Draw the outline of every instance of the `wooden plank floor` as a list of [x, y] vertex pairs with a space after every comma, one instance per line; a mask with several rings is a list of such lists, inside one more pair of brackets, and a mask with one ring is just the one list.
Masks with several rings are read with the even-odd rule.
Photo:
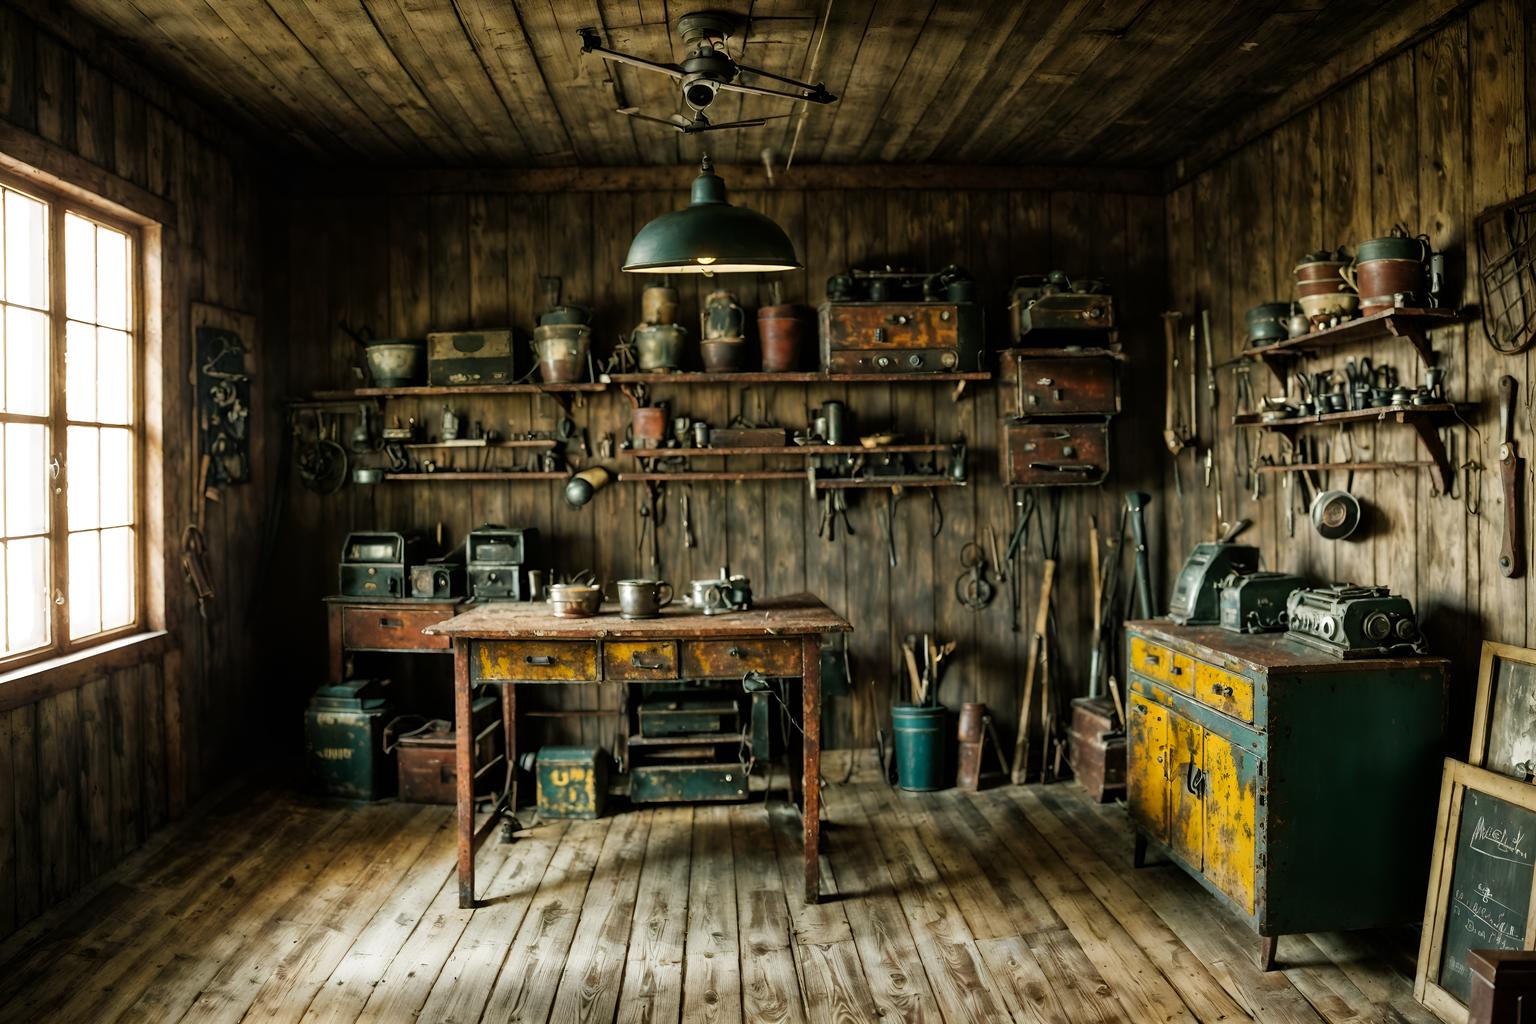
[[1289, 936], [1279, 944], [1283, 970], [1266, 976], [1255, 969], [1253, 935], [1177, 869], [1164, 865], [1133, 872], [1124, 809], [1090, 804], [1072, 784], [914, 795], [869, 780], [827, 788], [827, 901], [809, 908], [798, 900], [798, 818], [782, 805], [673, 807], [620, 814], [600, 821], [541, 824], [515, 844], [488, 843], [479, 860], [486, 905], [472, 912], [457, 909], [449, 809], [393, 804], [343, 808], [281, 792], [234, 789], [202, 814], [167, 832], [92, 888], [0, 944], [0, 1021], [576, 1022], [1130, 1021], [1433, 1022], [1411, 997], [1413, 937], [1405, 932]]

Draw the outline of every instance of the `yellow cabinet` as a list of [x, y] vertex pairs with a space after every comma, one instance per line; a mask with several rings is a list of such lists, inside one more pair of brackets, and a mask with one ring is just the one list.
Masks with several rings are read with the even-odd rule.
[[1144, 753], [1128, 764], [1128, 800], [1131, 814], [1140, 828], [1159, 841], [1166, 842], [1169, 834], [1169, 812], [1167, 758], [1168, 736], [1168, 712], [1160, 705], [1152, 702], [1141, 694], [1133, 692], [1130, 696], [1129, 748]]
[[1206, 816], [1202, 801], [1202, 783], [1204, 768], [1204, 731], [1199, 725], [1176, 713], [1169, 712], [1169, 798], [1171, 810], [1170, 847], [1193, 868], [1202, 866]]
[[1203, 872], [1206, 878], [1248, 913], [1253, 913], [1256, 852], [1256, 791], [1260, 764], [1256, 756], [1216, 734], [1206, 732], [1203, 741], [1204, 775], [1204, 854]]

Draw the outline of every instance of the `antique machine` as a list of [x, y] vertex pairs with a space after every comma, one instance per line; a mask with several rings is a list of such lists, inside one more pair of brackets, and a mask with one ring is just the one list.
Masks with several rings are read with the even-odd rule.
[[1219, 594], [1224, 581], [1234, 574], [1249, 574], [1258, 569], [1259, 551], [1257, 547], [1233, 543], [1235, 529], [1220, 541], [1198, 543], [1187, 559], [1175, 582], [1169, 605], [1169, 618], [1180, 625], [1213, 624], [1220, 621]]
[[539, 549], [539, 531], [534, 528], [511, 528], [488, 524], [470, 532], [466, 541], [466, 574], [471, 598], [478, 600], [502, 600], [523, 601], [536, 600], [541, 596], [533, 592], [530, 570], [539, 568], [543, 562], [535, 554]]
[[1387, 587], [1336, 583], [1324, 587], [1296, 590], [1287, 602], [1287, 639], [1312, 648], [1338, 659], [1373, 658], [1405, 653], [1423, 654], [1424, 643], [1410, 602], [1404, 597], [1392, 595]]
[[1109, 331], [1116, 327], [1114, 299], [1106, 282], [1095, 280], [1071, 281], [1064, 272], [1058, 270], [1042, 275], [1022, 275], [1015, 278], [1010, 289], [1010, 325], [1015, 345], [1049, 345], [1082, 344], [1081, 331]]
[[412, 565], [410, 569], [409, 586], [410, 596], [414, 598], [452, 598], [465, 596], [465, 569], [461, 559], [439, 558]]
[[1281, 572], [1256, 571], [1245, 574], [1233, 573], [1218, 584], [1220, 626], [1239, 633], [1285, 632], [1288, 618], [1287, 604], [1291, 594], [1307, 585], [1303, 577]]
[[514, 331], [509, 329], [500, 329], [457, 332], [435, 332], [427, 334], [427, 359], [429, 383], [434, 386], [449, 386], [511, 383], [517, 380], [514, 363]]
[[341, 555], [339, 571], [340, 592], [344, 597], [363, 598], [406, 598], [409, 567], [424, 558], [427, 545], [424, 535], [387, 532], [353, 532], [348, 535]]
[[983, 370], [984, 342], [984, 317], [973, 280], [960, 268], [948, 267], [936, 273], [899, 270], [853, 270], [828, 281], [827, 301], [820, 306], [821, 368], [828, 373], [966, 372]]
[[305, 716], [306, 750], [310, 774], [328, 795], [358, 800], [372, 800], [390, 795], [394, 778], [394, 754], [383, 749], [384, 725], [393, 718], [392, 706], [382, 692], [387, 680], [371, 679], [354, 679], [319, 687], [311, 698]]
[[1258, 959], [1263, 970], [1273, 968], [1276, 937], [1284, 934], [1391, 926], [1420, 920], [1423, 910], [1441, 764], [1449, 662], [1419, 655], [1345, 661], [1274, 634], [1243, 634], [1158, 620], [1127, 623], [1128, 811], [1136, 832], [1135, 862], [1139, 867], [1152, 847], [1172, 860], [1244, 919], [1262, 939]]

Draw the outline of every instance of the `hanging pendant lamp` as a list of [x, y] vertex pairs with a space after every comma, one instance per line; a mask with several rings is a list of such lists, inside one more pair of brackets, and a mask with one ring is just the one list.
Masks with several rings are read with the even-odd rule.
[[710, 156], [704, 155], [699, 176], [693, 182], [690, 206], [682, 210], [667, 213], [649, 222], [635, 235], [622, 270], [637, 273], [718, 273], [786, 271], [802, 269], [792, 243], [783, 230], [767, 216], [752, 210], [727, 204], [724, 180], [714, 173]]

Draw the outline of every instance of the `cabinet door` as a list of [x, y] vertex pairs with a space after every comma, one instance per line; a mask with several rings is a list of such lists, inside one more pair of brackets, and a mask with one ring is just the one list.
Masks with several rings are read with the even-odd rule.
[[1130, 696], [1130, 711], [1128, 757], [1128, 805], [1132, 819], [1145, 833], [1161, 842], [1167, 842], [1169, 831], [1169, 804], [1167, 760], [1168, 752], [1168, 712], [1163, 707], [1148, 700], [1144, 695], [1132, 692]]
[[1246, 911], [1252, 914], [1255, 904], [1256, 830], [1256, 793], [1262, 765], [1256, 755], [1208, 731], [1204, 736], [1205, 797], [1204, 876]]
[[1203, 801], [1204, 777], [1203, 727], [1174, 712], [1169, 712], [1169, 739], [1170, 847], [1195, 870], [1202, 867], [1206, 815]]

